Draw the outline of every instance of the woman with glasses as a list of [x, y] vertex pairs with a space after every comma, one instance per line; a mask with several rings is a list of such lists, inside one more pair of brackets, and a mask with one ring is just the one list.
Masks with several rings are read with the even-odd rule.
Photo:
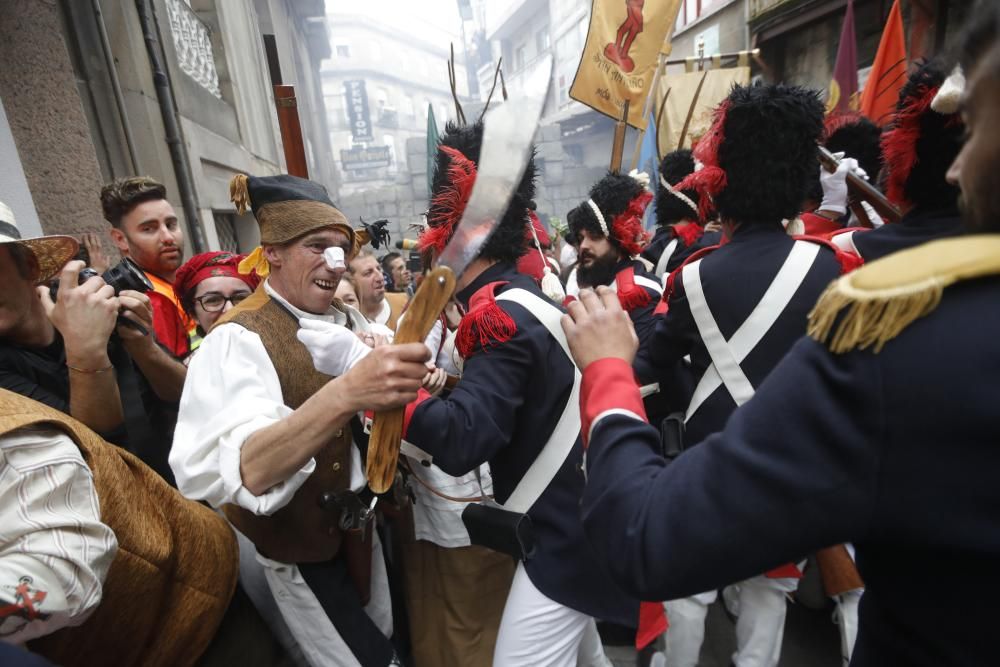
[[191, 345], [192, 352], [222, 314], [252, 294], [259, 283], [259, 277], [254, 273], [247, 275], [239, 273], [238, 266], [244, 256], [222, 251], [213, 251], [196, 255], [178, 269], [174, 284], [175, 293], [186, 313], [197, 322], [196, 333]]

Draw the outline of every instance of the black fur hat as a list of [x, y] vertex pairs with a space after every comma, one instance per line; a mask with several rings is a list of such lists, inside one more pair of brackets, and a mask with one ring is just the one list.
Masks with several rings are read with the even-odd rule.
[[[610, 172], [589, 190], [589, 200], [582, 203], [567, 214], [567, 220], [570, 232], [577, 240], [583, 229], [596, 236], [606, 236], [616, 245], [631, 255], [638, 254], [648, 239], [642, 230], [642, 216], [652, 196], [643, 183], [628, 174]], [[588, 201], [593, 201], [601, 212], [607, 229], [602, 228], [597, 215]]]
[[824, 145], [831, 153], [844, 152], [846, 156], [856, 159], [861, 167], [866, 173], [871, 183], [877, 183], [882, 166], [882, 156], [880, 142], [882, 131], [874, 122], [857, 112], [829, 116], [825, 122], [825, 137]]
[[661, 227], [677, 223], [686, 220], [698, 221], [697, 200], [698, 196], [695, 190], [690, 189], [680, 192], [695, 204], [692, 207], [677, 196], [667, 191], [666, 183], [673, 187], [694, 171], [695, 164], [692, 152], [687, 149], [681, 149], [666, 154], [661, 161], [659, 167], [660, 182], [656, 198], [655, 209], [657, 226]]
[[892, 201], [932, 209], [947, 208], [956, 204], [960, 190], [946, 181], [945, 174], [961, 149], [962, 144], [963, 124], [959, 114], [941, 114], [931, 109], [930, 104], [948, 74], [938, 61], [924, 62], [912, 73], [900, 92], [893, 124], [882, 136], [882, 149], [885, 162], [884, 173], [887, 197]]
[[698, 190], [705, 212], [706, 196], [722, 218], [749, 224], [777, 224], [784, 219], [792, 219], [800, 213], [811, 177], [817, 169], [817, 143], [822, 136], [824, 108], [816, 91], [797, 86], [759, 83], [747, 86], [735, 86], [728, 97], [717, 110], [713, 125], [695, 149], [694, 156], [706, 166], [681, 183], [682, 190], [693, 186]]
[[[428, 228], [420, 235], [421, 248], [433, 247], [440, 253], [450, 240], [466, 206], [474, 184], [482, 144], [483, 126], [481, 121], [471, 125], [458, 125], [449, 121], [439, 142], [427, 220]], [[528, 212], [535, 194], [535, 167], [532, 155], [519, 185], [498, 227], [480, 252], [479, 257], [505, 262], [515, 262], [527, 250], [528, 227]]]

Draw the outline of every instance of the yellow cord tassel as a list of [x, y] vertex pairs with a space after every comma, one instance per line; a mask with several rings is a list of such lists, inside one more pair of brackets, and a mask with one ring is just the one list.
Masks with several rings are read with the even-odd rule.
[[269, 263], [264, 254], [262, 247], [258, 246], [238, 264], [238, 270], [240, 274], [248, 275], [255, 271], [262, 280], [269, 275], [270, 271]]
[[809, 316], [808, 335], [819, 342], [826, 344], [832, 353], [837, 354], [870, 347], [877, 353], [914, 321], [933, 311], [941, 300], [945, 281], [934, 279], [926, 280], [919, 284], [904, 286], [898, 289], [889, 289], [873, 294], [853, 288], [848, 280], [849, 276], [845, 276], [828, 287]]
[[237, 174], [231, 179], [230, 186], [230, 197], [237, 210], [240, 215], [244, 214], [250, 206], [250, 198], [248, 188], [248, 176], [245, 174]]

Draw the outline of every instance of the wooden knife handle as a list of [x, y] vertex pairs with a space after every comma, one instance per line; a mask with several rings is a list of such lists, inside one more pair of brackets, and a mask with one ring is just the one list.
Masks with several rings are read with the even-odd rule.
[[[438, 267], [426, 276], [411, 301], [394, 338], [394, 345], [423, 341], [454, 292], [455, 276], [448, 267]], [[379, 412], [374, 415], [367, 456], [366, 475], [371, 489], [376, 493], [384, 493], [391, 487], [395, 474], [402, 434], [404, 407], [387, 411]]]

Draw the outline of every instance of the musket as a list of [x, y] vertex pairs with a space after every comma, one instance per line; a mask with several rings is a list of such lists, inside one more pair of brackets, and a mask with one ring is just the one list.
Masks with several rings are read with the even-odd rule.
[[279, 127], [286, 160], [287, 174], [309, 179], [307, 163], [295, 93], [294, 86], [279, 84], [273, 86]]
[[[394, 338], [394, 345], [423, 341], [454, 292], [456, 281], [477, 256], [499, 224], [524, 173], [532, 153], [532, 146], [551, 78], [552, 58], [547, 55], [526, 80], [524, 95], [513, 104], [503, 104], [487, 112], [485, 117], [481, 153], [474, 185], [466, 207], [451, 239], [436, 262], [436, 266], [421, 283]], [[390, 488], [395, 476], [402, 434], [404, 407], [375, 413], [369, 442], [366, 472], [370, 488], [376, 493], [383, 493]]]
[[[885, 222], [898, 222], [903, 215], [898, 208], [873, 186], [855, 173], [848, 171], [846, 179], [848, 189], [853, 196], [870, 204]], [[818, 148], [819, 160], [824, 169], [831, 173], [836, 172], [840, 162], [830, 151], [820, 144]]]

